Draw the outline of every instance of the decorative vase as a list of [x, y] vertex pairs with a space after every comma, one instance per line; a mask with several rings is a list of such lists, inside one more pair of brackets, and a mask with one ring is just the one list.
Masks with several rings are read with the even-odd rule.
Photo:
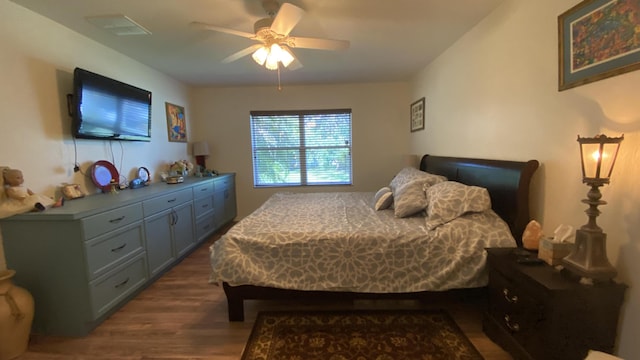
[[28, 291], [18, 286], [14, 286], [11, 280], [15, 274], [15, 270], [5, 270], [0, 272], [0, 360], [6, 360], [13, 359], [25, 352], [28, 346], [29, 338], [34, 312], [34, 303], [33, 298]]

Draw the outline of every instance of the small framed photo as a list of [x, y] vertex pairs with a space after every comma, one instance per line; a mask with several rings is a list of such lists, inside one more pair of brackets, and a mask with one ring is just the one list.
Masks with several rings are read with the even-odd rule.
[[425, 99], [424, 97], [412, 103], [410, 107], [410, 129], [412, 133], [419, 130], [423, 130], [425, 126]]
[[185, 112], [184, 107], [166, 102], [165, 101], [166, 108], [166, 112], [168, 132], [168, 140], [171, 142], [187, 142], [187, 126]]

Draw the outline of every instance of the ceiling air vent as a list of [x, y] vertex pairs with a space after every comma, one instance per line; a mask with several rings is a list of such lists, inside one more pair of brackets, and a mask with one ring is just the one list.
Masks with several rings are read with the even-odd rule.
[[112, 33], [118, 36], [139, 35], [148, 35], [152, 33], [125, 15], [106, 15], [104, 16], [96, 16], [86, 17], [86, 20], [90, 23], [104, 30]]

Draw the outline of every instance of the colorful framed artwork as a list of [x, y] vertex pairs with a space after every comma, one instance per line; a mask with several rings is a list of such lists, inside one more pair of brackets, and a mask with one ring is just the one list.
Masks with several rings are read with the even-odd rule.
[[640, 69], [640, 21], [640, 0], [585, 0], [558, 16], [559, 58], [559, 91], [564, 90], [635, 70]]
[[169, 103], [165, 101], [166, 108], [166, 112], [168, 132], [168, 140], [171, 142], [187, 142], [187, 126], [185, 112], [184, 107]]
[[412, 133], [419, 130], [423, 130], [425, 126], [425, 99], [424, 97], [412, 103], [410, 107], [410, 129]]

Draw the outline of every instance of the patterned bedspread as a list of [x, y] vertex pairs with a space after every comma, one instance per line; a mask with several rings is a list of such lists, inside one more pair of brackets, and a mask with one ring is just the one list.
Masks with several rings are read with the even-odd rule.
[[322, 290], [385, 293], [394, 292], [439, 291], [457, 288], [479, 287], [487, 284], [485, 247], [510, 247], [516, 244], [506, 224], [491, 210], [480, 213], [466, 214], [430, 231], [425, 226], [426, 217], [395, 218], [392, 210], [375, 211], [372, 206], [373, 193], [362, 192], [300, 194], [276, 193], [253, 213], [240, 221], [211, 246], [211, 282], [227, 282], [231, 285], [255, 285], [288, 289], [309, 290]]

